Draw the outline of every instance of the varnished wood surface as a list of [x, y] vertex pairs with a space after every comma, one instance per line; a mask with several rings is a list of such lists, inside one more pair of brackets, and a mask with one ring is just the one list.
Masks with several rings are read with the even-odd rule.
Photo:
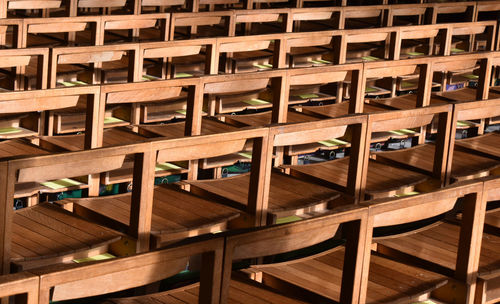
[[[424, 295], [437, 287], [444, 285], [447, 281], [446, 277], [433, 272], [403, 264], [372, 253], [370, 259], [367, 293], [367, 303], [408, 303], [419, 300], [419, 296]], [[263, 271], [263, 281], [268, 280], [270, 285], [277, 279], [318, 294], [335, 301], [339, 301], [341, 280], [344, 252], [344, 248], [337, 248], [311, 258], [305, 258], [300, 260], [271, 265], [253, 266], [255, 270]]]
[[[381, 197], [413, 191], [415, 185], [425, 182], [429, 177], [420, 173], [370, 160], [368, 166], [368, 170], [366, 184], [366, 194], [373, 197]], [[340, 190], [344, 190], [347, 184], [347, 178], [349, 163], [349, 157], [345, 157], [340, 159], [312, 164], [305, 165], [283, 166], [291, 170], [291, 174], [300, 177], [324, 184]]]
[[[185, 136], [185, 122], [177, 122], [173, 123], [154, 125], [139, 125], [139, 133], [147, 135], [159, 136], [167, 138], [179, 138]], [[228, 132], [236, 130], [237, 128], [228, 124], [215, 120], [211, 118], [202, 118], [201, 123], [201, 134], [204, 135], [220, 133], [224, 132]]]
[[[379, 245], [408, 254], [450, 269], [455, 269], [457, 255], [460, 226], [450, 223], [444, 223], [411, 235], [401, 237], [397, 239], [387, 239], [378, 241]], [[487, 273], [498, 270], [500, 266], [500, 257], [498, 253], [500, 249], [500, 237], [493, 234], [483, 233], [481, 252], [479, 263], [479, 274], [483, 273]]]
[[[390, 161], [401, 165], [405, 167], [410, 167], [423, 172], [431, 173], [433, 166], [433, 156], [435, 152], [435, 146], [432, 144], [424, 144], [412, 148], [393, 151], [388, 151], [375, 153], [378, 158]], [[453, 159], [451, 169], [451, 178], [458, 180], [468, 179], [479, 174], [486, 174], [490, 171], [500, 167], [500, 162], [497, 160], [465, 152], [455, 149], [453, 155]]]
[[[239, 115], [228, 115], [224, 116], [226, 121], [231, 124], [242, 127], [245, 126], [263, 126], [271, 123], [272, 113], [270, 112], [262, 112], [262, 113]], [[299, 113], [293, 110], [288, 110], [287, 117], [287, 123], [296, 123], [310, 121], [316, 121], [321, 119], [310, 115]]]
[[119, 240], [123, 234], [87, 221], [74, 215], [67, 211], [47, 203], [43, 203], [32, 207], [28, 207], [14, 212], [13, 225], [12, 248], [12, 262], [20, 262], [38, 260], [42, 260], [38, 265], [43, 265], [43, 259], [61, 257], [60, 262], [64, 256], [73, 256], [78, 257], [79, 252], [83, 252], [100, 247], [105, 247], [110, 243]]
[[[209, 232], [211, 227], [215, 227], [230, 220], [239, 216], [239, 212], [234, 209], [209, 200], [197, 197], [187, 192], [175, 188], [177, 187], [170, 185], [156, 186], [153, 195], [153, 211], [151, 227], [151, 233], [158, 236], [164, 234], [166, 235], [181, 232], [191, 233], [191, 235], [199, 234], [198, 230], [206, 232]], [[131, 192], [112, 196], [94, 198], [74, 199], [67, 200], [76, 203], [75, 212], [90, 218], [99, 220], [113, 227], [118, 228], [128, 227], [130, 219]]]
[[476, 151], [480, 152], [495, 158], [500, 158], [500, 133], [496, 132], [492, 132], [487, 134], [455, 141], [455, 145], [462, 147], [466, 149], [471, 152]]
[[[287, 296], [266, 288], [253, 281], [242, 279], [232, 279], [230, 285], [228, 303], [258, 303], [279, 304], [286, 303], [295, 304], [306, 303]], [[128, 298], [107, 300], [102, 304], [136, 304], [140, 303], [147, 304], [169, 304], [173, 303], [182, 304], [194, 304], [198, 303], [199, 293], [199, 284], [194, 284], [172, 290], [151, 295]]]
[[[278, 216], [299, 214], [317, 206], [320, 209], [326, 209], [327, 204], [340, 196], [337, 191], [280, 173], [273, 171], [271, 178], [268, 212]], [[190, 181], [191, 187], [191, 191], [214, 198], [227, 203], [241, 209], [245, 210], [247, 203], [250, 175], [248, 174], [243, 174], [233, 177], [211, 180], [206, 180]]]

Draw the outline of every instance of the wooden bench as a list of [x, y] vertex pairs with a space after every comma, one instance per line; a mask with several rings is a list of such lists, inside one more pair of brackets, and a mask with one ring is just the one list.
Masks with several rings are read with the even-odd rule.
[[0, 66], [3, 70], [0, 81], [2, 91], [24, 90], [35, 89], [43, 89], [47, 88], [48, 63], [49, 49], [45, 48], [35, 48], [31, 49], [6, 49], [0, 50]]

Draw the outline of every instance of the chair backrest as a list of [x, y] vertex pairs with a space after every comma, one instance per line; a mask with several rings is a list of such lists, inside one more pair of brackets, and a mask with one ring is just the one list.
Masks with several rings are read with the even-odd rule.
[[[139, 80], [143, 77], [144, 63], [148, 60], [160, 60], [161, 67], [159, 72], [157, 72], [153, 76], [163, 79], [198, 76], [187, 73], [178, 73], [173, 62], [175, 57], [194, 56], [205, 56], [204, 65], [200, 64], [195, 68], [201, 71], [194, 71], [200, 74], [217, 74], [217, 66], [215, 66], [215, 39], [207, 38], [204, 39], [196, 39], [176, 41], [144, 43], [141, 43], [139, 47], [139, 70], [141, 74]], [[200, 70], [203, 66], [204, 70]]]
[[134, 8], [134, 14], [142, 14], [147, 13], [152, 10], [155, 12], [161, 12], [159, 13], [167, 12], [174, 9], [178, 7], [182, 7], [187, 4], [190, 11], [196, 11], [194, 5], [194, 1], [178, 0], [141, 0], [135, 3], [139, 5]]
[[292, 14], [288, 8], [278, 8], [276, 9], [241, 10], [233, 10], [233, 21], [234, 25], [231, 25], [230, 28], [233, 32], [228, 35], [230, 36], [242, 36], [254, 34], [262, 34], [286, 32], [292, 32], [292, 25], [290, 19]]
[[364, 196], [364, 185], [362, 185], [363, 177], [368, 172], [363, 170], [363, 163], [368, 160], [368, 156], [364, 156], [366, 143], [367, 117], [363, 115], [357, 115], [355, 116], [348, 116], [312, 122], [284, 125], [279, 125], [271, 128], [270, 135], [271, 144], [269, 153], [272, 154], [272, 147], [282, 147], [312, 143], [339, 138], [349, 133], [351, 140], [349, 166], [349, 170], [347, 174], [347, 179], [346, 194], [352, 197], [354, 202], [358, 202]]
[[[389, 57], [393, 60], [399, 60], [401, 56], [401, 46], [404, 40], [427, 39], [426, 52], [422, 55], [432, 55], [435, 53], [434, 46], [434, 40], [438, 35], [440, 33], [446, 36], [446, 27], [443, 25], [417, 25], [415, 26], [406, 26], [400, 27], [399, 31], [393, 33], [393, 37], [391, 39], [391, 48], [389, 53]], [[442, 39], [440, 42], [440, 55], [444, 54], [446, 39]]]
[[[130, 123], [136, 125], [140, 123], [140, 109], [137, 105], [141, 103], [159, 101], [180, 96], [183, 87], [187, 87], [188, 93], [186, 115], [187, 119], [186, 128], [186, 136], [195, 135], [200, 135], [198, 128], [192, 129], [193, 125], [192, 121], [201, 121], [203, 99], [198, 97], [202, 90], [199, 78], [188, 78], [186, 79], [175, 79], [160, 81], [145, 82], [139, 83], [102, 85], [101, 90], [101, 94], [100, 101], [105, 105], [131, 104]], [[103, 129], [103, 122], [99, 122], [99, 129]], [[102, 131], [101, 133], [98, 142], [102, 142]]]
[[102, 15], [107, 14], [111, 14], [112, 10], [122, 9], [126, 8], [127, 0], [110, 0], [106, 1], [92, 0], [77, 0], [76, 5], [70, 5], [69, 12], [69, 16], [77, 16], [81, 10], [87, 14]]
[[[48, 63], [49, 55], [49, 49], [45, 48], [34, 48], [30, 49], [8, 49], [0, 50], [0, 68], [5, 69], [11, 69], [12, 71], [11, 77], [5, 77], [7, 82], [4, 86], [3, 90], [23, 90], [32, 88], [41, 89], [47, 88]], [[36, 71], [34, 79], [27, 77], [27, 69], [33, 69]], [[32, 81], [36, 81], [33, 85]]]
[[233, 261], [238, 260], [268, 256], [308, 247], [329, 239], [335, 235], [340, 225], [343, 227], [347, 241], [342, 276], [341, 302], [349, 303], [356, 300], [360, 292], [359, 288], [362, 274], [363, 260], [369, 252], [365, 247], [364, 238], [367, 214], [366, 210], [355, 207], [352, 205], [328, 215], [289, 224], [254, 229], [244, 233], [239, 233], [234, 235], [228, 234], [225, 242], [224, 259], [222, 281], [221, 303], [227, 303]]
[[274, 71], [266, 71], [258, 73], [244, 73], [228, 75], [215, 75], [202, 77], [203, 87], [203, 93], [208, 96], [208, 103], [207, 107], [209, 116], [213, 116], [224, 111], [222, 102], [217, 103], [217, 96], [234, 94], [239, 93], [255, 92], [264, 90], [271, 81], [272, 93], [272, 99], [273, 107], [278, 107], [282, 101], [285, 87], [285, 71], [272, 70]]
[[[342, 8], [338, 7], [323, 7], [321, 8], [295, 8], [290, 10], [289, 25], [287, 32], [315, 31], [324, 30], [330, 30], [343, 28], [343, 24], [341, 24]], [[318, 27], [317, 21], [321, 22], [321, 27]], [[308, 30], [308, 24], [312, 28]]]
[[285, 68], [285, 60], [283, 42], [283, 34], [270, 34], [268, 35], [258, 35], [234, 37], [223, 37], [217, 38], [216, 44], [216, 50], [214, 63], [217, 68], [219, 65], [219, 58], [225, 55], [225, 61], [222, 70], [227, 73], [238, 73], [238, 65], [234, 62], [232, 62], [233, 54], [236, 53], [240, 53], [256, 51], [264, 51], [271, 48], [273, 60], [272, 64], [272, 68]]
[[385, 6], [383, 5], [372, 5], [368, 6], [349, 6], [343, 7], [340, 23], [340, 29], [361, 28], [378, 27], [382, 25]]
[[146, 253], [94, 263], [78, 265], [70, 264], [41, 268], [31, 271], [40, 277], [40, 299], [38, 303], [43, 303], [47, 304], [51, 301], [71, 300], [86, 297], [96, 296], [150, 284], [172, 276], [186, 269], [190, 257], [200, 255], [202, 260], [201, 267], [199, 299], [202, 303], [219, 303], [222, 258], [224, 242], [224, 238], [213, 238], [206, 240], [202, 240]]
[[22, 24], [23, 24], [24, 19], [19, 19], [8, 18], [4, 19], [0, 19], [0, 46], [6, 47], [17, 48], [21, 48], [22, 46], [23, 28]]
[[[60, 65], [68, 65], [89, 64], [89, 75], [86, 75], [85, 82], [89, 84], [97, 84], [105, 82], [106, 79], [102, 79], [102, 66], [106, 63], [114, 63], [118, 65], [118, 69], [124, 69], [126, 74], [126, 82], [132, 82], [137, 81], [138, 73], [138, 54], [139, 44], [122, 44], [118, 45], [97, 46], [87, 47], [73, 47], [51, 48], [51, 61], [49, 83], [49, 88], [56, 88]], [[125, 55], [128, 62], [124, 67], [119, 66], [121, 61], [125, 59]], [[120, 82], [123, 79], [119, 78]]]
[[53, 0], [41, 1], [29, 2], [22, 0], [3, 0], [0, 10], [0, 18], [7, 18], [7, 12], [9, 11], [26, 10], [39, 9], [47, 13], [51, 9], [56, 9], [61, 8], [62, 0]]
[[378, 50], [382, 53], [383, 58], [387, 58], [389, 52], [389, 48], [390, 38], [393, 32], [397, 31], [397, 28], [386, 28], [363, 29], [353, 30], [349, 30], [344, 32], [341, 37], [337, 38], [334, 44], [334, 64], [340, 64], [345, 63], [347, 59], [348, 47], [349, 44], [361, 43], [365, 43], [384, 42], [384, 46], [382, 50]]
[[479, 256], [477, 248], [481, 247], [482, 236], [486, 209], [486, 204], [484, 188], [484, 183], [481, 181], [471, 181], [454, 185], [433, 192], [398, 198], [392, 198], [370, 201], [363, 205], [368, 206], [370, 215], [373, 216], [373, 227], [380, 227], [396, 225], [408, 223], [430, 218], [443, 214], [453, 209], [458, 199], [463, 198], [463, 213], [459, 239], [457, 243], [458, 250], [455, 271], [455, 278], [464, 281], [469, 282], [475, 278], [479, 263]]
[[[476, 4], [476, 2], [471, 1], [467, 2], [457, 2], [433, 3], [427, 13], [426, 20], [426, 24], [446, 23], [453, 22], [469, 22], [473, 21]], [[458, 18], [457, 19], [457, 15], [463, 18], [462, 19]]]
[[[475, 52], [479, 51], [475, 44], [476, 37], [482, 34], [483, 39], [487, 40], [483, 50], [486, 51], [492, 51], [497, 49], [498, 43], [499, 42], [495, 42], [496, 27], [497, 25], [495, 21], [482, 21], [480, 22], [472, 22], [451, 24], [448, 26], [447, 37], [446, 36], [447, 43], [445, 51], [444, 50], [443, 55], [448, 55], [459, 52]], [[456, 36], [470, 36], [467, 40], [467, 49], [463, 50], [458, 49], [454, 51], [451, 47], [452, 39]]]
[[[85, 148], [92, 148], [97, 147], [97, 129], [99, 113], [99, 96], [100, 88], [96, 86], [80, 87], [68, 88], [63, 90], [59, 89], [36, 90], [19, 92], [5, 92], [0, 95], [1, 114], [14, 114], [36, 112], [42, 112], [42, 118], [39, 120], [43, 120], [44, 111], [54, 110], [75, 107], [81, 102], [86, 102], [88, 113], [86, 121], [86, 131]], [[47, 126], [44, 122], [39, 121], [37, 131], [39, 135], [52, 135], [53, 123], [49, 121]]]
[[[119, 15], [101, 16], [101, 31], [97, 45], [102, 45], [106, 44], [106, 32], [126, 31], [129, 32], [126, 36], [134, 42], [141, 39], [140, 32], [149, 30], [152, 33], [146, 36], [144, 40], [149, 41], [169, 41], [170, 14], [164, 13], [158, 14], [135, 15], [132, 17], [129, 15]], [[121, 40], [119, 43], [123, 43]]]
[[[58, 45], [59, 46], [72, 46], [78, 43], [80, 45], [99, 45], [100, 34], [99, 32], [101, 19], [97, 16], [85, 16], [83, 17], [64, 17], [42, 18], [27, 18], [23, 19], [23, 35], [21, 45], [23, 47], [30, 47], [34, 45], [36, 46], [41, 43], [37, 43], [35, 35], [54, 34], [65, 33], [65, 40], [62, 44], [60, 40], [53, 40], [50, 46]], [[76, 33], [88, 31], [90, 30], [90, 41], [81, 41], [76, 39]]]
[[489, 177], [485, 179], [484, 186], [484, 191], [485, 200], [489, 202], [490, 201], [496, 201], [500, 200], [500, 178], [496, 177]]
[[[433, 169], [432, 173], [433, 177], [441, 181], [442, 186], [448, 184], [450, 170], [447, 165], [450, 159], [449, 148], [452, 111], [452, 105], [440, 105], [436, 106], [431, 106], [409, 110], [401, 110], [368, 114], [368, 129], [366, 142], [371, 143], [372, 134], [376, 132], [385, 132], [394, 130], [420, 128], [429, 125], [436, 117], [438, 120], [438, 131], [436, 140], [436, 144], [433, 162]], [[368, 163], [370, 144], [365, 145], [365, 167]]]
[[[198, 12], [194, 13], [178, 12], [180, 13], [175, 12], [171, 14], [171, 18], [169, 38], [171, 40], [181, 40], [197, 38], [204, 38], [220, 36], [234, 36], [233, 11], [217, 11], [215, 12]], [[217, 27], [222, 27], [222, 31]]]
[[404, 22], [408, 22], [408, 17], [416, 17], [416, 23], [411, 24], [417, 25], [422, 24], [424, 20], [423, 19], [427, 10], [428, 10], [429, 5], [420, 3], [416, 4], [392, 5], [387, 5], [386, 12], [384, 24], [386, 26], [390, 26], [399, 25], [399, 19], [404, 16]]
[[[0, 279], [0, 297], [4, 298], [5, 297], [14, 296], [18, 299], [19, 303], [34, 304], [38, 303], [39, 287], [39, 277], [33, 274], [26, 272], [19, 272], [21, 273], [2, 275]], [[19, 298], [22, 296], [22, 299]]]
[[[150, 151], [150, 147], [149, 143], [122, 146], [107, 148], [55, 154], [31, 157], [8, 158], [0, 164], [2, 174], [5, 178], [5, 182], [0, 186], [3, 194], [0, 200], [0, 207], [7, 220], [2, 222], [0, 228], [2, 240], [0, 243], [1, 248], [2, 268], [3, 273], [8, 273], [10, 267], [13, 212], [12, 203], [14, 199], [15, 187], [15, 183], [26, 183], [33, 182], [37, 183], [55, 180], [63, 178], [68, 178], [77, 177], [104, 172], [121, 168], [127, 155], [135, 155], [137, 168], [134, 172], [134, 182], [140, 184], [140, 181], [145, 180], [150, 177], [148, 170], [155, 170], [150, 168], [147, 170], [143, 169], [141, 165], [145, 156]], [[141, 187], [134, 187], [132, 202], [136, 204], [141, 203]], [[132, 215], [131, 221], [137, 220]]]

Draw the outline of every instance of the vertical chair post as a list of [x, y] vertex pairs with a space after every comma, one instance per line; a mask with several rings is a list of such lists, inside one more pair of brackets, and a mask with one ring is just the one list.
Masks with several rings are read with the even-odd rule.
[[0, 164], [0, 234], [0, 256], [2, 264], [1, 267], [2, 274], [8, 274], [10, 271], [11, 247], [12, 224], [13, 216], [14, 186], [15, 172], [7, 161]]
[[147, 252], [150, 248], [150, 237], [152, 217], [153, 200], [154, 176], [156, 161], [156, 151], [151, 150], [143, 153], [139, 153], [135, 155], [134, 169], [133, 188], [131, 200], [130, 220], [129, 229], [129, 234], [137, 238], [136, 252]]

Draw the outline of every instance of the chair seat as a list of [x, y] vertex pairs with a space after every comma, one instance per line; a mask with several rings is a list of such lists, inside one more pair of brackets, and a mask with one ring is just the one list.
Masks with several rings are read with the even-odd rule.
[[496, 132], [486, 134], [482, 135], [465, 139], [455, 141], [455, 144], [460, 147], [466, 149], [470, 151], [483, 153], [492, 157], [500, 158], [500, 133]]
[[[376, 153], [377, 157], [378, 158], [395, 163], [403, 167], [411, 168], [430, 175], [432, 172], [435, 149], [434, 144], [423, 144], [411, 148], [394, 151], [387, 151]], [[458, 181], [481, 176], [486, 176], [490, 174], [490, 172], [500, 167], [500, 162], [497, 160], [465, 152], [455, 149], [453, 155], [453, 161], [451, 171], [451, 178]]]
[[[347, 115], [349, 108], [349, 102], [343, 102], [341, 103], [333, 104], [320, 106], [316, 106], [302, 107], [302, 111], [307, 114], [313, 114], [322, 116], [327, 117], [333, 117], [331, 118]], [[372, 113], [376, 112], [387, 111], [388, 110], [376, 105], [365, 104], [363, 108], [363, 113]]]
[[49, 152], [41, 148], [30, 143], [24, 141], [20, 139], [11, 139], [13, 140], [8, 140], [0, 142], [0, 158], [4, 158], [16, 156], [41, 155], [48, 154]]
[[[395, 109], [402, 110], [412, 109], [416, 108], [417, 96], [418, 95], [412, 94], [403, 95], [389, 98], [370, 99], [370, 103], [381, 105]], [[430, 100], [430, 104], [433, 105], [442, 104], [446, 103], [444, 100], [431, 96]]]
[[[400, 263], [372, 253], [370, 261], [366, 303], [410, 303], [419, 301], [433, 290], [445, 284], [448, 280], [445, 276], [432, 272]], [[312, 258], [305, 258], [295, 261], [271, 265], [253, 266], [253, 270], [263, 271], [263, 281], [282, 281], [330, 299], [336, 301], [340, 300], [341, 279], [344, 256], [344, 247], [339, 247]]]
[[[272, 112], [268, 111], [254, 114], [236, 115], [225, 115], [224, 117], [227, 122], [234, 125], [239, 127], [252, 126], [261, 126], [266, 125], [271, 123]], [[287, 123], [297, 123], [301, 122], [316, 121], [320, 118], [300, 113], [293, 110], [288, 110], [287, 119]]]
[[[74, 135], [46, 136], [40, 138], [40, 145], [51, 150], [56, 150], [79, 151], [84, 149], [84, 142], [85, 134], [78, 134]], [[120, 128], [112, 128], [104, 130], [103, 135], [103, 147], [113, 146], [123, 144], [129, 144], [141, 142], [146, 140], [146, 138], [129, 130]]]
[[[169, 138], [179, 138], [185, 136], [184, 132], [185, 128], [185, 122], [179, 122], [175, 123], [152, 125], [143, 125], [139, 126], [139, 133], [151, 136], [159, 136]], [[228, 124], [222, 122], [211, 118], [202, 118], [201, 134], [204, 135], [216, 134], [218, 133], [235, 131], [237, 128]]]
[[[420, 173], [370, 160], [368, 167], [368, 171], [366, 183], [366, 194], [373, 198], [384, 197], [410, 192], [415, 190], [415, 186], [428, 180], [429, 177]], [[321, 183], [342, 191], [346, 189], [350, 157], [344, 157], [344, 158], [323, 162], [305, 165], [301, 165], [283, 166], [290, 169], [290, 175], [299, 176], [316, 182]]]
[[[283, 217], [303, 214], [312, 211], [321, 211], [327, 209], [329, 202], [339, 197], [339, 192], [326, 187], [301, 180], [273, 170], [271, 177], [268, 207], [268, 213], [278, 218]], [[189, 181], [191, 187], [191, 191], [198, 194], [217, 198], [220, 201], [236, 207], [241, 210], [245, 210], [248, 200], [247, 201], [250, 178], [250, 174], [246, 173], [237, 176], [220, 179]]]
[[[279, 304], [286, 303], [295, 304], [306, 303], [301, 301], [282, 295], [256, 282], [243, 279], [232, 279], [230, 283], [228, 298], [228, 303], [254, 303]], [[148, 303], [152, 304], [189, 303], [198, 303], [199, 289], [199, 283], [197, 283], [172, 290], [150, 295], [118, 299], [109, 299], [102, 304], [117, 304]]]
[[[228, 221], [239, 216], [239, 212], [232, 208], [199, 197], [170, 185], [155, 186], [151, 229], [151, 233], [156, 240], [157, 245], [164, 242], [196, 235], [224, 230]], [[130, 221], [131, 193], [125, 193], [111, 196], [77, 199], [67, 199], [74, 204], [74, 212], [118, 230], [127, 229]]]
[[67, 211], [48, 203], [43, 203], [30, 207], [24, 208], [14, 212], [13, 220], [12, 253], [12, 262], [21, 265], [25, 269], [56, 263], [67, 262], [75, 259], [106, 252], [109, 244], [122, 239], [122, 234], [83, 219]]
[[[460, 226], [452, 223], [444, 222], [438, 225], [434, 225], [430, 228], [416, 233], [397, 238], [390, 238], [377, 241], [379, 247], [379, 251], [384, 252], [388, 249], [394, 250], [441, 266], [451, 270], [455, 269], [456, 263]], [[493, 272], [497, 272], [500, 268], [500, 255], [497, 254], [500, 252], [500, 237], [487, 233], [483, 233], [482, 243], [478, 274], [483, 275]]]
[[[464, 88], [456, 90], [443, 92], [435, 93], [435, 95], [452, 101], [459, 101], [464, 102], [477, 100], [476, 95], [476, 89], [470, 88], [466, 87], [468, 88]], [[495, 92], [496, 91], [490, 91], [488, 97], [488, 99], [493, 99], [500, 98], [500, 94]]]

